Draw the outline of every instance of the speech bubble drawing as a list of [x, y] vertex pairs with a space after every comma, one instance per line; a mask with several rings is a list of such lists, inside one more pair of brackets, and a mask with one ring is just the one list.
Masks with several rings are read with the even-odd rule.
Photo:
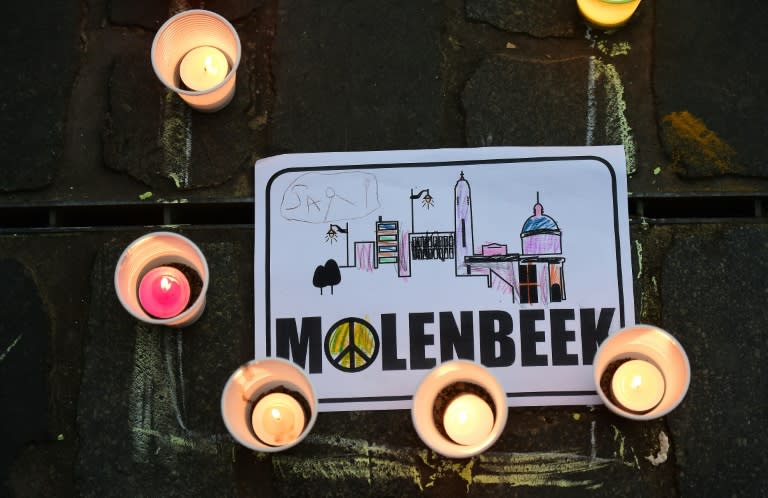
[[338, 173], [326, 173], [308, 172], [295, 179], [284, 192], [281, 205], [281, 215], [284, 219], [311, 223], [321, 223], [359, 219], [371, 214], [381, 206], [378, 197], [378, 185], [376, 176], [370, 173], [351, 171]]

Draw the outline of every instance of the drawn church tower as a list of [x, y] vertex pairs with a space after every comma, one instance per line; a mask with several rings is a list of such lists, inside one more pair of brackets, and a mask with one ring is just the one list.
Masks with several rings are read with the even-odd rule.
[[470, 185], [464, 177], [463, 170], [455, 186], [455, 257], [456, 275], [468, 275], [469, 271], [464, 262], [465, 256], [470, 256], [474, 254], [474, 248], [472, 218], [471, 193]]

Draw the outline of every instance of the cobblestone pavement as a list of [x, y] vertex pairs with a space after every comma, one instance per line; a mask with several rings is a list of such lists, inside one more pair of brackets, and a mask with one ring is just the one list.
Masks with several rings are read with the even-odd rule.
[[[84, 0], [36, 7], [17, 2], [5, 6], [0, 148], [4, 155], [0, 185], [0, 373], [0, 496], [567, 496], [768, 496], [767, 379], [768, 223], [768, 70], [763, 62], [768, 45], [762, 26], [768, 3], [644, 0], [628, 25], [609, 33], [586, 26], [573, 0], [206, 0]], [[279, 153], [451, 147], [624, 144], [628, 167], [636, 316], [674, 332], [689, 352], [693, 375], [687, 400], [669, 416], [645, 424], [624, 420], [598, 406], [511, 409], [505, 433], [490, 452], [470, 460], [447, 460], [427, 451], [412, 429], [408, 411], [321, 414], [310, 437], [296, 449], [272, 455], [256, 454], [234, 443], [221, 422], [217, 399], [227, 376], [253, 352], [253, 163]], [[217, 275], [204, 318], [182, 333], [139, 324], [122, 310], [111, 284], [117, 255], [133, 238], [160, 224], [182, 232], [200, 244]], [[234, 101], [218, 114], [196, 113], [160, 84], [152, 70], [149, 51], [156, 30], [172, 13], [202, 6], [230, 19], [241, 37], [243, 54]]]

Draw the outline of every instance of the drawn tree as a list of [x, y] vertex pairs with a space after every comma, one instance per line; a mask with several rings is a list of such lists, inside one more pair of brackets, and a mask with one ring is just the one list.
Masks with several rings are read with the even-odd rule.
[[333, 296], [333, 287], [341, 282], [341, 273], [338, 265], [336, 261], [330, 258], [324, 265], [318, 265], [315, 270], [312, 281], [314, 286], [320, 289], [322, 295], [324, 286], [331, 286], [331, 293]]
[[333, 296], [333, 287], [341, 282], [341, 275], [339, 267], [337, 263], [334, 259], [331, 259], [326, 262], [324, 269], [325, 268], [326, 283], [331, 287], [331, 293]]
[[322, 296], [323, 291], [323, 287], [327, 286], [327, 279], [325, 267], [322, 265], [318, 265], [315, 270], [313, 277], [312, 282], [315, 287], [319, 288]]

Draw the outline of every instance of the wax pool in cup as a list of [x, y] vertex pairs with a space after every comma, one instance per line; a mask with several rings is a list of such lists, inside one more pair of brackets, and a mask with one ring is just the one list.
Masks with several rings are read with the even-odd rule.
[[201, 91], [210, 89], [222, 82], [227, 75], [229, 70], [229, 65], [225, 55], [222, 51], [214, 47], [208, 46], [202, 46], [193, 49], [185, 55], [180, 64], [180, 77], [183, 83], [190, 89], [196, 91]]
[[663, 397], [665, 390], [665, 380], [660, 370], [654, 365], [647, 361], [634, 359], [620, 365], [614, 374], [611, 383], [611, 391], [618, 404], [630, 411], [640, 413], [646, 412], [657, 406]]
[[494, 423], [494, 417], [491, 407], [483, 399], [476, 395], [467, 393], [459, 395], [448, 404], [443, 417], [443, 425], [447, 435], [456, 443], [464, 445], [474, 445], [480, 443], [491, 433]]
[[274, 392], [266, 395], [257, 402], [252, 413], [251, 421], [254, 432], [259, 439], [270, 446], [281, 446], [295, 441], [303, 431], [305, 424], [305, 415], [300, 403], [290, 394]]
[[168, 266], [160, 266], [149, 271], [140, 281], [138, 293], [141, 306], [151, 316], [162, 319], [169, 318], [179, 315], [188, 306], [190, 298], [190, 283], [184, 274], [176, 268]]

